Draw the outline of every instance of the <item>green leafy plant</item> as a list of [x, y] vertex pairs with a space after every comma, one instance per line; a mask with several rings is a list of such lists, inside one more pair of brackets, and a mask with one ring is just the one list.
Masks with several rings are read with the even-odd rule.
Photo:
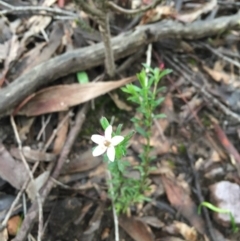
[[140, 160], [139, 165], [135, 167], [139, 172], [139, 178], [128, 177], [130, 165], [128, 161], [124, 160], [124, 156], [126, 155], [129, 141], [136, 131], [131, 131], [125, 138], [121, 136], [122, 125], [120, 123], [114, 132], [111, 125], [105, 117], [101, 118], [100, 122], [105, 132], [104, 135], [92, 135], [91, 139], [98, 145], [93, 151], [93, 156], [98, 156], [105, 153], [104, 158], [108, 165], [108, 170], [111, 177], [109, 181], [109, 193], [112, 199], [114, 207], [117, 213], [126, 213], [133, 204], [141, 203], [150, 199], [145, 196], [145, 193], [148, 189], [148, 184], [147, 180], [151, 167], [151, 161], [155, 159], [150, 154], [151, 149], [150, 140], [152, 133], [153, 120], [166, 117], [162, 114], [154, 114], [155, 109], [164, 101], [163, 97], [159, 96], [163, 89], [158, 87], [159, 82], [162, 77], [171, 72], [170, 70], [164, 70], [162, 71], [158, 68], [153, 69], [144, 65], [145, 68], [137, 75], [140, 85], [140, 86], [131, 84], [121, 89], [130, 95], [128, 99], [138, 105], [137, 112], [137, 116], [132, 119], [135, 129], [139, 134], [145, 138], [145, 144], [143, 147], [143, 151], [140, 155]]
[[141, 86], [130, 84], [121, 89], [130, 95], [129, 100], [138, 105], [137, 112], [137, 116], [132, 119], [136, 130], [140, 135], [144, 137], [145, 141], [145, 145], [143, 147], [143, 151], [140, 155], [141, 162], [139, 166], [137, 167], [141, 175], [140, 188], [140, 192], [143, 193], [148, 190], [147, 178], [149, 174], [150, 168], [150, 163], [156, 158], [151, 156], [150, 155], [151, 149], [150, 140], [152, 133], [152, 127], [154, 123], [154, 119], [165, 118], [165, 114], [155, 114], [155, 109], [164, 102], [164, 97], [158, 95], [165, 89], [158, 86], [159, 82], [163, 77], [172, 72], [169, 69], [161, 70], [158, 68], [153, 69], [145, 65], [144, 66], [145, 68], [137, 75], [140, 85]]

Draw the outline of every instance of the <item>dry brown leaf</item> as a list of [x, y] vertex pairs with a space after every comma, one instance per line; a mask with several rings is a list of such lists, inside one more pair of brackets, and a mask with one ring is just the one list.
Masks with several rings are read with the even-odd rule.
[[29, 176], [23, 163], [19, 161], [15, 161], [10, 154], [5, 148], [3, 144], [1, 142], [0, 144], [0, 177], [11, 184], [11, 185], [17, 189], [21, 189], [22, 186], [25, 182]]
[[211, 0], [211, 1], [204, 4], [202, 4], [202, 6], [197, 9], [196, 9], [189, 13], [178, 14], [176, 17], [176, 19], [182, 22], [186, 22], [190, 23], [196, 20], [200, 15], [205, 14], [213, 10], [217, 5], [217, 0]]
[[8, 239], [8, 232], [6, 227], [5, 229], [1, 230], [0, 233], [0, 240], [3, 241], [7, 241]]
[[164, 237], [166, 238], [162, 238], [161, 241], [187, 241], [182, 239], [181, 238], [175, 237], [174, 237]]
[[[160, 113], [162, 113], [166, 115], [166, 118], [158, 119], [157, 121], [161, 128], [163, 133], [168, 127], [170, 121], [168, 120], [173, 120], [174, 111], [174, 107], [173, 103], [172, 96], [171, 94], [167, 94], [164, 101], [163, 105], [162, 105]], [[153, 132], [154, 133], [159, 133], [157, 126], [155, 126]]]
[[4, 68], [0, 77], [0, 87], [4, 83], [6, 74], [8, 73], [11, 62], [13, 62], [18, 57], [19, 45], [18, 37], [15, 35], [14, 34], [10, 40], [8, 40], [8, 44], [6, 46], [6, 55], [7, 53], [4, 63]]
[[40, 54], [42, 50], [47, 44], [48, 43], [44, 42], [42, 43], [36, 43], [34, 48], [30, 50], [22, 57], [21, 61], [17, 62], [15, 67], [17, 70], [17, 75], [21, 75], [25, 70], [25, 69], [29, 69], [28, 66], [29, 66], [36, 61], [37, 61], [38, 57]]
[[16, 35], [13, 35], [12, 38], [2, 44], [0, 44], [0, 60], [5, 60], [4, 64], [4, 68], [7, 69], [8, 69], [10, 63], [16, 59], [19, 47], [19, 43], [18, 38]]
[[216, 71], [223, 71], [224, 67], [226, 66], [226, 62], [224, 62], [224, 61], [220, 59], [221, 60], [217, 60], [214, 64], [214, 68], [212, 68]]
[[176, 94], [175, 97], [182, 99], [184, 98], [189, 99], [196, 93], [196, 88], [192, 86], [193, 87], [188, 87], [183, 89], [183, 90], [180, 94]]
[[25, 141], [27, 139], [27, 135], [29, 132], [35, 120], [35, 117], [31, 118], [25, 118], [20, 122], [24, 122], [20, 124], [22, 124], [21, 127], [18, 127], [18, 130], [21, 141]]
[[59, 119], [58, 128], [60, 128], [57, 133], [56, 138], [54, 142], [53, 153], [57, 155], [60, 154], [61, 151], [63, 146], [64, 146], [68, 131], [69, 125], [69, 119], [68, 119], [63, 123], [61, 127], [59, 126], [65, 117], [66, 113], [67, 112], [60, 112], [58, 118]]
[[194, 113], [197, 108], [200, 107], [203, 102], [203, 99], [202, 98], [198, 98], [198, 96], [194, 96], [186, 105], [181, 106], [181, 110], [182, 110], [180, 114], [179, 115], [181, 120], [183, 120], [190, 116], [190, 115]]
[[118, 81], [113, 81], [93, 83], [80, 84], [62, 85], [55, 86], [43, 89], [35, 94], [23, 107], [18, 113], [19, 114], [30, 116], [34, 116], [53, 112], [64, 111], [68, 110], [69, 107], [77, 105], [85, 102], [95, 98], [108, 92], [114, 89], [118, 88], [131, 82], [137, 79], [135, 76]]
[[9, 43], [10, 42], [5, 41], [7, 42], [5, 42], [2, 44], [0, 44], [0, 62], [6, 59], [8, 53]]
[[31, 181], [28, 186], [27, 185], [26, 191], [30, 200], [33, 201], [34, 201], [35, 198], [38, 191], [41, 189], [48, 179], [50, 175], [50, 172], [49, 171], [45, 171], [39, 175], [34, 181], [34, 182]]
[[0, 44], [1, 44], [7, 41], [11, 38], [12, 33], [11, 29], [9, 25], [9, 21], [2, 15], [1, 14], [0, 23]]
[[165, 160], [161, 160], [161, 162], [157, 163], [157, 169], [152, 170], [150, 173], [150, 174], [155, 175], [161, 174], [171, 178], [175, 177], [175, 175], [173, 171], [173, 167], [171, 163], [170, 162]]
[[[170, 143], [167, 139], [164, 141], [160, 141], [158, 138], [158, 142], [156, 139], [151, 138], [150, 141], [151, 141], [150, 144], [154, 147], [150, 154], [150, 155], [154, 156], [157, 155], [161, 155], [169, 153], [171, 150], [170, 146], [171, 147]], [[137, 135], [136, 135], [130, 140], [130, 144], [134, 151], [138, 152], [136, 153], [141, 153], [143, 150], [143, 145], [146, 145], [146, 141], [144, 137]]]
[[79, 183], [79, 182], [73, 185], [72, 187], [79, 190], [86, 190], [90, 189], [95, 188], [95, 185], [97, 185], [90, 180], [89, 180], [83, 184]]
[[136, 241], [153, 241], [154, 239], [153, 233], [146, 223], [145, 223], [141, 220], [134, 217], [129, 217], [123, 216], [119, 218], [119, 222], [121, 227]]
[[92, 200], [91, 202], [86, 203], [82, 208], [81, 210], [81, 214], [78, 219], [74, 221], [74, 224], [77, 225], [82, 221], [94, 204]]
[[27, 26], [28, 30], [29, 31], [25, 32], [24, 36], [21, 41], [21, 46], [23, 46], [27, 44], [28, 39], [34, 35], [38, 34], [40, 31], [44, 31], [44, 30], [50, 23], [52, 19], [51, 17], [45, 16], [46, 17], [33, 16], [29, 21], [28, 28]]
[[92, 151], [91, 149], [87, 151], [82, 153], [76, 157], [68, 163], [65, 164], [61, 173], [64, 174], [74, 173], [79, 172], [83, 172], [88, 171], [98, 166], [101, 162], [101, 158], [95, 157], [92, 156]]
[[211, 155], [209, 159], [214, 162], [220, 162], [222, 159], [218, 152], [216, 150], [212, 150], [211, 153]]
[[100, 204], [95, 211], [95, 212], [89, 223], [88, 228], [84, 231], [84, 235], [86, 235], [90, 234], [99, 229], [100, 223], [101, 225], [101, 221], [104, 211], [104, 204]]
[[118, 94], [116, 93], [109, 93], [109, 94], [111, 98], [119, 109], [121, 110], [130, 111], [132, 110], [132, 107], [128, 105], [123, 101], [120, 99], [119, 98]]
[[101, 234], [101, 240], [104, 240], [108, 238], [110, 234], [110, 230], [111, 232], [110, 228], [106, 227], [108, 228], [105, 228]]
[[18, 40], [18, 36], [17, 35], [13, 35], [11, 39], [9, 41], [9, 46], [7, 56], [5, 63], [5, 69], [8, 69], [9, 65], [10, 65], [10, 63], [16, 59], [18, 55], [18, 52], [20, 45]]
[[174, 9], [170, 6], [159, 6], [146, 12], [142, 18], [140, 25], [143, 25], [149, 23], [155, 22], [167, 17], [171, 17], [175, 15], [176, 13]]
[[98, 165], [94, 170], [89, 173], [89, 177], [91, 178], [96, 176], [98, 177], [102, 176], [106, 176], [106, 163], [101, 163], [103, 164]]
[[173, 224], [178, 231], [186, 240], [187, 241], [198, 241], [199, 239], [198, 240], [198, 235], [194, 227], [190, 227], [186, 224], [181, 222], [175, 221], [174, 224]]
[[218, 82], [222, 81], [223, 83], [228, 84], [231, 82], [231, 77], [227, 74], [225, 72], [212, 69], [208, 68], [207, 66], [203, 65], [203, 69], [217, 82]]
[[[47, 153], [43, 151], [39, 150], [34, 150], [29, 147], [30, 146], [26, 146], [22, 148], [23, 154], [27, 160], [27, 161], [32, 162], [44, 161], [49, 162], [56, 160], [56, 155], [52, 153]], [[13, 147], [13, 148], [10, 149], [10, 152], [12, 156], [19, 160], [21, 160], [21, 157], [20, 152], [18, 148]]]
[[206, 228], [202, 219], [197, 213], [197, 207], [192, 200], [188, 193], [178, 184], [178, 180], [174, 178], [168, 178], [162, 175], [161, 178], [167, 195], [168, 199], [173, 207], [174, 207], [189, 221], [192, 226], [196, 228], [196, 230], [202, 234], [204, 234], [206, 230], [205, 231]]
[[[32, 16], [28, 21], [27, 27], [26, 27], [28, 30], [24, 35], [21, 42], [22, 44], [22, 46], [24, 46], [26, 41], [32, 36], [39, 33], [39, 32], [44, 31], [44, 30], [50, 23], [52, 19], [51, 17], [47, 16]], [[45, 0], [42, 5], [43, 6], [49, 7], [54, 3], [57, 1], [55, 0]]]
[[[10, 218], [7, 224], [7, 228], [8, 232], [9, 235], [14, 236], [16, 235], [21, 225], [22, 221], [21, 217], [17, 215], [18, 216], [14, 216]], [[3, 240], [1, 239], [0, 239], [1, 241]]]
[[156, 228], [160, 228], [164, 226], [165, 224], [156, 217], [154, 216], [146, 216], [139, 218], [144, 222], [151, 226]]
[[39, 64], [49, 59], [56, 51], [61, 44], [62, 42], [62, 37], [64, 33], [64, 28], [62, 23], [61, 22], [57, 22], [53, 25], [53, 29], [50, 35], [49, 40], [47, 43], [42, 43], [38, 45], [33, 49], [26, 54], [19, 65], [20, 70], [20, 74], [26, 73], [28, 71]]

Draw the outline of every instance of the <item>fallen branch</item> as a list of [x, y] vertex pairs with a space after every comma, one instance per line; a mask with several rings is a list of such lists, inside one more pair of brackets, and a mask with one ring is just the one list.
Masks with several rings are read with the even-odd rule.
[[[68, 52], [43, 63], [35, 67], [31, 70], [18, 78], [12, 83], [0, 91], [0, 117], [8, 115], [17, 104], [40, 87], [61, 77], [100, 65], [104, 62], [104, 49], [103, 42], [95, 45]], [[125, 57], [139, 50], [140, 47], [149, 43], [157, 41], [161, 39], [168, 38], [199, 39], [205, 37], [212, 36], [224, 31], [239, 27], [240, 14], [236, 14], [228, 17], [222, 17], [209, 21], [199, 21], [185, 25], [176, 21], [168, 20], [148, 25], [138, 27], [134, 30], [127, 32], [112, 39], [112, 44], [115, 60]]]
[[56, 8], [41, 6], [14, 6], [7, 3], [1, 0], [0, 1], [0, 7], [1, 5], [8, 8], [0, 11], [0, 15], [10, 14], [21, 14], [32, 13], [42, 15], [47, 15], [55, 17], [56, 15], [65, 16], [69, 16], [78, 19], [79, 17], [80, 16], [70, 11], [68, 11]]

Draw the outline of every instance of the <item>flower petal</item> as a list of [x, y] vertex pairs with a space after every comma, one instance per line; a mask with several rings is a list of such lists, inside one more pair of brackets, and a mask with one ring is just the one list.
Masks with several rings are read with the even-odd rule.
[[108, 147], [107, 151], [107, 155], [110, 161], [113, 162], [115, 158], [115, 148], [113, 146], [109, 146], [111, 147]]
[[114, 136], [111, 141], [111, 144], [114, 146], [118, 145], [120, 143], [124, 140], [124, 137], [122, 136]]
[[104, 143], [105, 137], [100, 135], [94, 134], [96, 135], [92, 135], [91, 138], [91, 140], [95, 143], [99, 145], [102, 145]]
[[102, 145], [98, 145], [93, 151], [92, 155], [95, 156], [99, 156], [102, 155], [106, 150], [108, 148]]
[[110, 141], [112, 136], [112, 127], [110, 124], [105, 130], [105, 139], [109, 141]]

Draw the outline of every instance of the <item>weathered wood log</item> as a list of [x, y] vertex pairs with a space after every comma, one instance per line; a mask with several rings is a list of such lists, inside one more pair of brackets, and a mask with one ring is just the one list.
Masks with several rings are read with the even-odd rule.
[[[102, 43], [87, 47], [71, 51], [51, 59], [35, 67], [31, 70], [18, 78], [6, 87], [0, 90], [0, 117], [9, 114], [10, 110], [21, 101], [40, 87], [59, 78], [69, 74], [88, 69], [100, 65], [104, 62], [104, 47]], [[218, 18], [208, 21], [199, 21], [189, 24], [182, 24], [182, 23], [170, 20], [166, 20], [148, 25], [136, 27], [134, 30], [124, 33], [112, 39], [112, 43], [114, 54], [116, 60], [130, 55], [136, 51], [142, 46], [151, 42], [155, 42], [162, 39], [167, 38], [197, 39], [205, 37], [212, 36], [224, 31], [239, 27], [240, 18], [240, 14], [236, 14], [231, 16]]]

